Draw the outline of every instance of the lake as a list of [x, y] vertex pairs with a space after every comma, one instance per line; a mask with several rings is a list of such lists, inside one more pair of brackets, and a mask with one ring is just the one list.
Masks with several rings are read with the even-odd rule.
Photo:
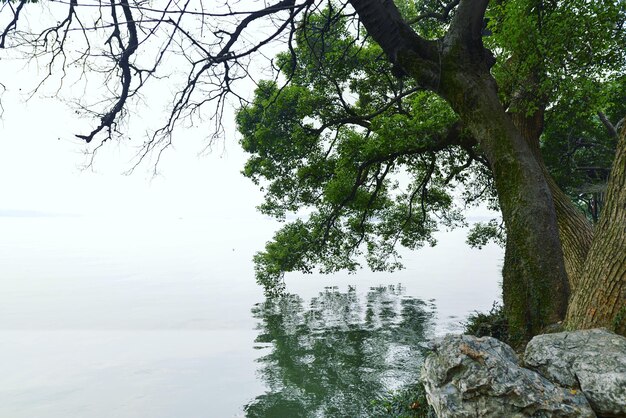
[[368, 416], [369, 401], [383, 392], [401, 388], [417, 379], [424, 341], [434, 336], [457, 331], [463, 318], [473, 310], [488, 310], [500, 294], [499, 281], [503, 250], [491, 245], [480, 251], [467, 248], [463, 231], [440, 232], [438, 246], [404, 254], [406, 269], [392, 274], [363, 271], [329, 276], [295, 274], [287, 275], [287, 296], [266, 301], [253, 276], [252, 256], [272, 235], [278, 224], [259, 215], [247, 217], [173, 217], [39, 216], [0, 216], [0, 416], [13, 418], [128, 417], [279, 417]]

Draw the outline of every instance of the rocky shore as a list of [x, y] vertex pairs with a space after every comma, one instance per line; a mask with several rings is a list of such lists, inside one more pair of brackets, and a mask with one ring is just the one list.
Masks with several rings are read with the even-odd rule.
[[539, 335], [531, 340], [520, 358], [511, 347], [494, 338], [463, 335], [449, 335], [433, 342], [432, 353], [426, 358], [422, 370], [422, 377], [428, 400], [439, 418], [501, 417], [626, 417], [626, 338], [603, 329], [588, 330]]

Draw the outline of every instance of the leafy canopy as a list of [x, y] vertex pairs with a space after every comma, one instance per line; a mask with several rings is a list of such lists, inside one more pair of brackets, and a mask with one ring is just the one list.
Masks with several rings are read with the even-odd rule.
[[[435, 242], [433, 235], [439, 224], [448, 227], [463, 225], [462, 207], [483, 201], [496, 210], [498, 206], [486, 163], [446, 102], [406, 80], [396, 77], [377, 45], [361, 37], [357, 27], [330, 3], [324, 11], [306, 16], [296, 32], [296, 48], [278, 55], [276, 63], [284, 82], [266, 81], [259, 83], [253, 102], [239, 111], [237, 118], [243, 149], [251, 154], [243, 172], [266, 191], [265, 202], [259, 210], [284, 221], [288, 214], [299, 213], [298, 220], [287, 223], [255, 258], [257, 278], [269, 293], [282, 291], [282, 274], [291, 271], [319, 271], [356, 270], [364, 260], [372, 270], [392, 270], [401, 266], [396, 244], [412, 249]], [[599, 111], [616, 120], [626, 112], [624, 97], [624, 19], [626, 8], [623, 2], [576, 0], [568, 3], [527, 0], [496, 2], [489, 8], [485, 41], [498, 58], [493, 73], [500, 87], [501, 100], [514, 112], [532, 113], [541, 107], [547, 110], [542, 146], [548, 165], [560, 185], [574, 197], [589, 180], [589, 172], [579, 170], [583, 159], [608, 168], [616, 146], [599, 119]], [[421, 35], [432, 39], [441, 36], [454, 9], [438, 14], [439, 20], [426, 18], [437, 8], [429, 2], [401, 2], [400, 9]], [[501, 225], [493, 221], [477, 225], [467, 240], [479, 247], [494, 237], [503, 241]], [[572, 139], [589, 141], [572, 148]]]
[[[457, 118], [446, 103], [435, 95], [391, 75], [392, 70], [377, 45], [357, 38], [348, 21], [329, 7], [320, 13], [308, 16], [297, 36], [297, 46], [291, 53], [280, 54], [275, 62], [288, 82], [281, 87], [276, 81], [260, 82], [253, 103], [239, 110], [237, 118], [243, 148], [252, 155], [242, 172], [266, 190], [265, 202], [259, 209], [264, 213], [284, 220], [288, 214], [302, 211], [309, 216], [286, 224], [255, 258], [258, 280], [270, 291], [280, 291], [282, 274], [288, 271], [311, 272], [317, 265], [323, 273], [341, 269], [354, 270], [364, 261], [372, 270], [392, 270], [400, 266], [396, 244], [415, 250], [426, 243], [434, 244], [433, 234], [439, 224], [454, 226], [462, 224], [464, 219], [451, 194], [455, 186], [482, 175], [482, 186], [468, 191], [467, 200], [472, 200], [489, 188], [485, 170], [473, 147], [474, 143], [457, 128], [450, 132]], [[475, 167], [473, 176], [467, 173], [468, 167]]]
[[[316, 268], [326, 273], [344, 269], [353, 271], [365, 262], [372, 270], [391, 270], [401, 267], [397, 246], [413, 249], [435, 242], [433, 235], [438, 226], [453, 227], [465, 224], [461, 210], [467, 205], [485, 202], [492, 208], [498, 208], [488, 165], [445, 101], [405, 79], [394, 76], [394, 71], [377, 45], [364, 38], [355, 23], [331, 3], [326, 9], [305, 16], [295, 34], [295, 47], [278, 55], [275, 63], [281, 75], [277, 80], [258, 83], [253, 102], [238, 112], [237, 121], [243, 149], [251, 154], [243, 172], [267, 193], [259, 210], [284, 221], [292, 213], [300, 216], [286, 224], [255, 258], [257, 278], [269, 293], [282, 291], [282, 274], [291, 271], [311, 272]], [[622, 111], [625, 61], [624, 2], [574, 0], [568, 3], [525, 0], [497, 1], [489, 8], [485, 42], [498, 58], [493, 73], [500, 87], [501, 99], [511, 112], [533, 113], [538, 108], [546, 109], [545, 131], [542, 140], [546, 161], [562, 186], [565, 178], [581, 183], [587, 173], [578, 170], [573, 160], [557, 161], [574, 137], [592, 138], [593, 145], [572, 154], [572, 158], [593, 158], [604, 164], [612, 158], [615, 146], [598, 120], [598, 111], [616, 119]], [[429, 19], [436, 7], [430, 2], [401, 2], [400, 9], [421, 35], [433, 39], [441, 35], [454, 10]], [[501, 226], [495, 221], [477, 226], [468, 240], [478, 247], [494, 236], [503, 240]], [[575, 186], [563, 188], [574, 194]]]

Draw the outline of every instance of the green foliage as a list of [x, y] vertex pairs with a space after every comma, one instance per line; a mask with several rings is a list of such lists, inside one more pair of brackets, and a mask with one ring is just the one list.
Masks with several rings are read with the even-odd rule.
[[574, 199], [593, 221], [597, 221], [599, 213], [604, 203], [603, 199], [607, 181], [613, 162], [617, 140], [609, 134], [607, 127], [602, 123], [596, 112], [601, 111], [609, 121], [615, 124], [626, 116], [626, 75], [622, 75], [613, 80], [596, 85], [593, 95], [586, 92], [592, 88], [574, 92], [550, 108], [546, 116], [546, 127], [542, 140], [542, 155], [556, 182], [564, 191]]
[[439, 223], [451, 227], [463, 224], [462, 216], [450, 193], [455, 185], [472, 179], [465, 171], [472, 165], [465, 150], [454, 143], [444, 143], [447, 129], [457, 119], [447, 104], [433, 93], [422, 91], [407, 83], [389, 76], [391, 69], [375, 44], [359, 42], [348, 29], [346, 20], [335, 15], [330, 7], [320, 14], [311, 15], [296, 36], [297, 44], [293, 56], [287, 53], [279, 55], [277, 62], [289, 84], [283, 85], [268, 81], [259, 83], [253, 102], [238, 112], [237, 122], [243, 149], [251, 154], [242, 172], [267, 192], [260, 211], [284, 221], [288, 214], [304, 211], [309, 215], [287, 224], [255, 259], [257, 278], [269, 294], [282, 291], [282, 273], [292, 271], [312, 272], [316, 268], [325, 273], [344, 269], [354, 272], [364, 261], [372, 270], [393, 270], [400, 267], [396, 244], [412, 249], [435, 243], [432, 235]]
[[[586, 0], [556, 1], [532, 0], [509, 0], [493, 3], [489, 9], [487, 15], [492, 36], [485, 38], [486, 44], [496, 53], [498, 60], [493, 70], [505, 103], [510, 103], [519, 92], [531, 91], [523, 102], [515, 105], [530, 112], [540, 104], [557, 102], [573, 94], [596, 95], [598, 85], [604, 83], [609, 76], [624, 72], [626, 61], [626, 32], [624, 28], [624, 17], [626, 13], [626, 3], [622, 1], [607, 0], [591, 1]], [[531, 79], [536, 85], [525, 86]]]
[[389, 393], [379, 398], [371, 401], [374, 415], [381, 418], [385, 417], [402, 418], [436, 418], [434, 410], [427, 404], [426, 393], [423, 384], [419, 382], [410, 387], [399, 391]]
[[474, 312], [468, 316], [464, 331], [465, 334], [473, 335], [478, 337], [489, 336], [497, 339], [506, 343], [511, 344], [511, 340], [508, 326], [508, 322], [502, 305], [496, 302], [495, 302], [488, 313]]
[[486, 223], [478, 222], [473, 225], [468, 234], [466, 242], [471, 247], [480, 249], [488, 243], [493, 241], [500, 246], [503, 247], [506, 241], [506, 237], [502, 221], [497, 219], [492, 219]]
[[[434, 93], [423, 91], [409, 79], [397, 79], [377, 44], [358, 36], [357, 25], [330, 2], [326, 9], [307, 15], [295, 33], [295, 46], [275, 59], [281, 75], [276, 81], [265, 81], [258, 84], [253, 102], [239, 111], [237, 121], [242, 147], [251, 155], [242, 172], [266, 192], [260, 211], [283, 221], [293, 215], [299, 220], [288, 223], [255, 258], [257, 278], [269, 294], [282, 291], [282, 275], [288, 271], [333, 272], [342, 269], [353, 271], [365, 263], [373, 270], [393, 270], [401, 267], [397, 246], [415, 249], [434, 242], [433, 233], [442, 225], [449, 228], [465, 224], [461, 210], [468, 205], [484, 203], [497, 211], [498, 203], [490, 172], [476, 147], [461, 138], [446, 142], [447, 131], [458, 119], [449, 106]], [[564, 2], [531, 0], [508, 0], [492, 3], [487, 14], [489, 35], [484, 38], [486, 45], [495, 52], [497, 61], [492, 71], [500, 87], [501, 100], [513, 112], [532, 114], [538, 109], [546, 109], [542, 150], [547, 165], [561, 187], [583, 205], [589, 206], [589, 195], [601, 189], [606, 178], [582, 169], [586, 164], [609, 168], [615, 145], [597, 116], [599, 110], [615, 123], [626, 113], [624, 77], [626, 66], [625, 3], [606, 0]], [[397, 1], [399, 9], [420, 35], [433, 40], [445, 33], [447, 23], [418, 17], [427, 13], [441, 12], [439, 2], [426, 0], [414, 2]], [[478, 248], [493, 240], [502, 244], [505, 238], [501, 227], [496, 220], [474, 226], [467, 241]]]
[[493, 36], [486, 38], [487, 45], [497, 54], [497, 63], [493, 70], [499, 85], [502, 99], [510, 111], [532, 113], [541, 107], [546, 109], [544, 131], [542, 137], [542, 154], [549, 170], [557, 183], [587, 214], [591, 220], [597, 221], [603, 202], [603, 194], [615, 149], [615, 140], [611, 139], [606, 128], [596, 114], [603, 112], [614, 124], [626, 115], [626, 31], [624, 25], [626, 14], [626, 2], [609, 0], [596, 1], [576, 0], [566, 2], [531, 0], [510, 0], [492, 4], [488, 12], [489, 26]]

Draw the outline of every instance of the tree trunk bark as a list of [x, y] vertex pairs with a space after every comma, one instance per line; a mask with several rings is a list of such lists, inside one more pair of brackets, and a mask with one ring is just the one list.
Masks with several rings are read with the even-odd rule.
[[451, 104], [468, 128], [477, 139], [491, 165], [507, 232], [507, 248], [503, 273], [503, 295], [505, 308], [514, 340], [522, 341], [541, 332], [545, 326], [562, 320], [565, 316], [569, 294], [569, 286], [564, 264], [553, 198], [543, 172], [530, 147], [503, 108], [497, 95], [495, 82], [488, 73], [480, 70], [473, 71], [466, 66], [443, 76], [445, 81], [440, 92]]
[[578, 208], [576, 208], [569, 197], [561, 190], [543, 164], [541, 163], [542, 169], [545, 175], [547, 183], [552, 193], [556, 212], [560, 239], [564, 258], [565, 268], [567, 272], [569, 281], [571, 294], [575, 294], [578, 290], [581, 281], [584, 274], [585, 262], [594, 237], [594, 230], [592, 225]]
[[547, 169], [540, 152], [539, 143], [540, 136], [543, 131], [543, 109], [539, 109], [531, 115], [527, 115], [523, 110], [511, 114], [514, 123], [531, 149], [543, 173], [552, 195], [556, 212], [560, 240], [564, 257], [565, 268], [568, 276], [571, 294], [575, 293], [579, 282], [584, 273], [584, 267], [586, 258], [593, 239], [593, 226], [565, 193], [558, 186]]
[[626, 336], [626, 125], [620, 135], [612, 171], [608, 182], [606, 203], [597, 226], [594, 239], [588, 254], [583, 275], [569, 306], [566, 323], [568, 328], [583, 329], [604, 326]]

